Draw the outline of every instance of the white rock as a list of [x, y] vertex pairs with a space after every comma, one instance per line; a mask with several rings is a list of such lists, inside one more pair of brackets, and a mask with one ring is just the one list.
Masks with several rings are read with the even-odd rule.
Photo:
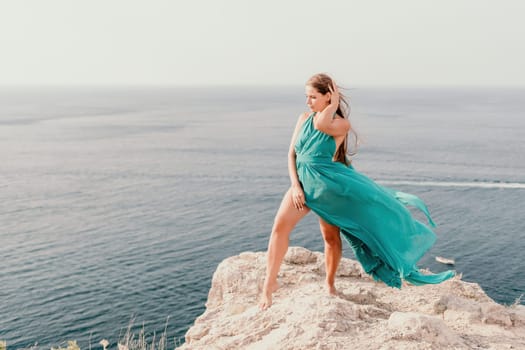
[[467, 348], [460, 337], [447, 327], [445, 323], [439, 318], [414, 312], [396, 312], [392, 313], [388, 321], [388, 327], [393, 333], [394, 338], [416, 341], [422, 341], [443, 346], [454, 346], [458, 348]]
[[413, 286], [405, 283], [400, 291], [375, 281], [363, 272], [358, 262], [343, 258], [337, 274], [336, 287], [340, 293], [337, 297], [328, 295], [325, 290], [324, 254], [297, 247], [291, 247], [287, 253], [279, 277], [280, 288], [273, 294], [273, 304], [267, 311], [260, 311], [258, 306], [265, 270], [266, 255], [262, 252], [247, 252], [224, 260], [214, 273], [205, 312], [195, 320], [195, 324], [186, 332], [186, 342], [179, 349], [273, 349], [367, 349], [468, 349], [473, 348], [502, 349], [525, 349], [525, 307], [520, 305], [509, 307], [499, 305], [490, 299], [477, 284], [464, 282], [456, 278], [437, 285]]
[[290, 247], [287, 252], [284, 259], [285, 262], [291, 264], [306, 264], [313, 263], [317, 261], [317, 257], [313, 252], [301, 247]]

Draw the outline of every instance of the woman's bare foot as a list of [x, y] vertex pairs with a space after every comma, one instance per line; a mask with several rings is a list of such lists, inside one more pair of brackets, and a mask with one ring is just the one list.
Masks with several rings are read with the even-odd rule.
[[272, 295], [279, 287], [278, 281], [274, 281], [274, 282], [266, 284], [266, 282], [265, 282], [261, 298], [259, 305], [260, 310], [265, 310], [269, 308], [272, 304]]
[[326, 289], [329, 295], [336, 296], [337, 296], [337, 291], [335, 287], [335, 284], [326, 282]]

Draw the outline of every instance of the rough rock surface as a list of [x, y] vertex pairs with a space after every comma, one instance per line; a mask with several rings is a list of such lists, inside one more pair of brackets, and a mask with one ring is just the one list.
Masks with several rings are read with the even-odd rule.
[[521, 305], [509, 306], [499, 305], [489, 298], [477, 284], [464, 282], [457, 277], [438, 285], [414, 286], [404, 284], [401, 290], [391, 288], [380, 282], [376, 282], [364, 272], [358, 262], [343, 258], [337, 273], [336, 286], [339, 296], [329, 296], [324, 290], [324, 254], [297, 247], [291, 247], [286, 256], [279, 275], [280, 289], [274, 293], [273, 304], [268, 310], [260, 311], [258, 305], [265, 269], [265, 252], [247, 252], [224, 260], [218, 267], [214, 275], [204, 314], [198, 317], [186, 334], [186, 342], [180, 349], [409, 349], [525, 349], [525, 307]]

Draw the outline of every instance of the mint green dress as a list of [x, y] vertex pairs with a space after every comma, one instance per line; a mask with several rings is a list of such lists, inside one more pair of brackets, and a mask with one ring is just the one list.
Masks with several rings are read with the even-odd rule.
[[298, 176], [304, 190], [307, 206], [328, 223], [339, 227], [342, 235], [347, 240], [360, 263], [368, 274], [392, 287], [400, 288], [403, 279], [415, 285], [440, 283], [454, 276], [455, 271], [447, 271], [436, 274], [422, 274], [416, 266], [417, 261], [429, 250], [436, 240], [435, 234], [428, 226], [413, 218], [410, 212], [404, 205], [413, 206], [421, 210], [426, 216], [431, 226], [435, 227], [426, 206], [418, 197], [381, 186], [352, 167], [332, 160], [336, 146], [334, 138], [314, 128], [313, 122], [314, 112], [304, 123], [295, 143], [296, 161]]

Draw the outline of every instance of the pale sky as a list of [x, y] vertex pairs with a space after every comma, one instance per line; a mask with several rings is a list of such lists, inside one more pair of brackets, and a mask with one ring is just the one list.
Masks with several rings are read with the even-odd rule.
[[348, 85], [449, 86], [525, 86], [525, 1], [495, 0], [387, 0], [383, 1], [239, 0], [143, 0], [0, 0], [0, 85], [302, 85], [313, 73], [326, 72]]

